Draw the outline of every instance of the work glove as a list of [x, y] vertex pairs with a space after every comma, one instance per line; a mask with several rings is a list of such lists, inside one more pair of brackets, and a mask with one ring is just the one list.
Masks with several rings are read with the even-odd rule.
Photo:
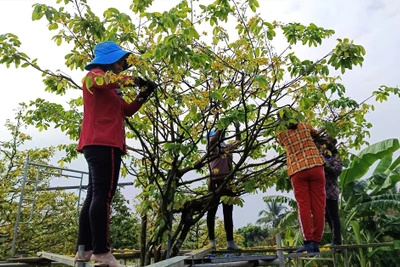
[[147, 89], [146, 91], [150, 92], [148, 93], [150, 94], [154, 92], [158, 86], [155, 82], [151, 81], [146, 81], [146, 85]]
[[147, 100], [152, 93], [156, 90], [157, 86], [157, 85], [155, 82], [151, 81], [147, 81], [139, 77], [134, 77], [134, 83], [140, 87], [146, 87], [146, 89], [145, 90], [140, 92], [136, 98], [137, 101], [142, 104], [147, 101]]
[[142, 79], [144, 78], [138, 77], [133, 77], [133, 80], [135, 84], [136, 85], [140, 87], [145, 87], [146, 85], [146, 80]]

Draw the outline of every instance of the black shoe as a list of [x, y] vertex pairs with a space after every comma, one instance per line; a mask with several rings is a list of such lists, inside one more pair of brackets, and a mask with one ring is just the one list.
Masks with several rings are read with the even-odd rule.
[[313, 253], [314, 251], [314, 249], [313, 242], [310, 242], [305, 244], [294, 252], [299, 253], [304, 253], [302, 252]]
[[320, 253], [320, 251], [319, 247], [320, 247], [319, 243], [315, 242], [312, 242], [313, 250], [314, 253]]

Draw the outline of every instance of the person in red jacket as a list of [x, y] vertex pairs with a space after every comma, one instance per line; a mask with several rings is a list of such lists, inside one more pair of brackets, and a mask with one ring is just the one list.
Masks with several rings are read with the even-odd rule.
[[[85, 250], [83, 260], [92, 260], [113, 267], [121, 266], [110, 252], [109, 232], [110, 226], [110, 204], [115, 193], [118, 181], [122, 155], [126, 153], [124, 122], [125, 117], [131, 116], [139, 110], [142, 105], [155, 90], [157, 86], [154, 82], [128, 76], [117, 75], [128, 68], [126, 59], [130, 53], [121, 49], [115, 42], [107, 41], [96, 45], [94, 50], [95, 56], [94, 60], [84, 68], [89, 71], [84, 81], [83, 90], [83, 97], [84, 109], [82, 126], [77, 150], [83, 153], [89, 168], [89, 181], [86, 198], [81, 211], [79, 221], [79, 231], [77, 245], [85, 245]], [[122, 97], [120, 87], [136, 85], [146, 90], [140, 92], [134, 101], [128, 103]]]

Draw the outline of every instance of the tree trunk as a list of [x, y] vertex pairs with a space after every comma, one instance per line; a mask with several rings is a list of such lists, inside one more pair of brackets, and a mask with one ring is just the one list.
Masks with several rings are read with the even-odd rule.
[[147, 249], [145, 253], [145, 263], [144, 265], [146, 266], [151, 264], [152, 252], [153, 251], [149, 248], [148, 244], [147, 247], [146, 245]]
[[155, 263], [160, 261], [162, 260], [161, 253], [161, 245], [158, 245], [154, 250], [154, 261]]
[[141, 228], [140, 237], [140, 248], [141, 252], [140, 257], [140, 266], [144, 266], [147, 265], [145, 261], [146, 255], [146, 246], [147, 228], [147, 215], [143, 215], [145, 216], [142, 216]]

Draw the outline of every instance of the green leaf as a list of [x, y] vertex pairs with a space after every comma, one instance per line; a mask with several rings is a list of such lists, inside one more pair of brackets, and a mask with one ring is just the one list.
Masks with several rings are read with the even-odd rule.
[[88, 76], [87, 76], [85, 80], [86, 87], [89, 92], [93, 94], [93, 92], [89, 89], [93, 86], [93, 82], [92, 77]]
[[212, 91], [211, 96], [212, 98], [217, 100], [221, 101], [223, 100], [223, 96], [222, 96], [221, 92], [217, 91], [213, 92]]
[[389, 170], [392, 170], [396, 168], [400, 163], [400, 156], [390, 165]]
[[385, 211], [389, 209], [398, 210], [400, 210], [400, 194], [381, 194], [377, 196], [373, 196], [370, 201], [362, 203], [356, 206], [356, 210], [360, 211], [364, 211], [379, 210]]
[[58, 29], [58, 24], [56, 23], [51, 23], [48, 27], [49, 30], [53, 30]]
[[259, 75], [255, 77], [255, 79], [259, 84], [261, 88], [267, 88], [268, 86], [268, 82], [266, 78], [264, 77], [266, 76], [260, 75]]
[[400, 166], [397, 166], [396, 168], [391, 171], [382, 185], [379, 189], [378, 192], [381, 193], [390, 189], [394, 188], [399, 181], [400, 183]]
[[355, 235], [356, 242], [357, 244], [361, 244], [362, 243], [360, 227], [359, 223], [356, 221], [351, 221], [351, 223], [350, 223], [352, 227], [353, 231]]
[[169, 97], [166, 102], [168, 105], [173, 106], [174, 106], [175, 102], [175, 100], [171, 97]]
[[356, 156], [354, 158], [349, 168], [345, 169], [340, 176], [340, 184], [342, 188], [349, 183], [364, 176], [368, 171], [371, 166], [378, 160], [383, 158], [391, 154], [396, 151], [400, 148], [399, 139], [388, 139], [383, 141], [376, 143], [364, 149]]
[[384, 173], [390, 166], [392, 162], [392, 158], [393, 154], [389, 154], [382, 159], [380, 161], [375, 169], [373, 173], [373, 175], [375, 174]]
[[196, 105], [192, 105], [190, 111], [189, 115], [192, 116], [196, 115], [197, 111], [197, 106]]
[[248, 181], [244, 184], [244, 185], [246, 192], [250, 192], [254, 191], [255, 187], [255, 182], [256, 181], [250, 180]]
[[40, 19], [42, 15], [40, 14], [42, 10], [42, 6], [39, 4], [35, 4], [34, 11], [33, 9], [32, 15], [32, 19], [33, 21], [38, 20]]
[[96, 78], [95, 76], [95, 81], [97, 85], [102, 86], [104, 83], [104, 77], [102, 76], [97, 76]]

